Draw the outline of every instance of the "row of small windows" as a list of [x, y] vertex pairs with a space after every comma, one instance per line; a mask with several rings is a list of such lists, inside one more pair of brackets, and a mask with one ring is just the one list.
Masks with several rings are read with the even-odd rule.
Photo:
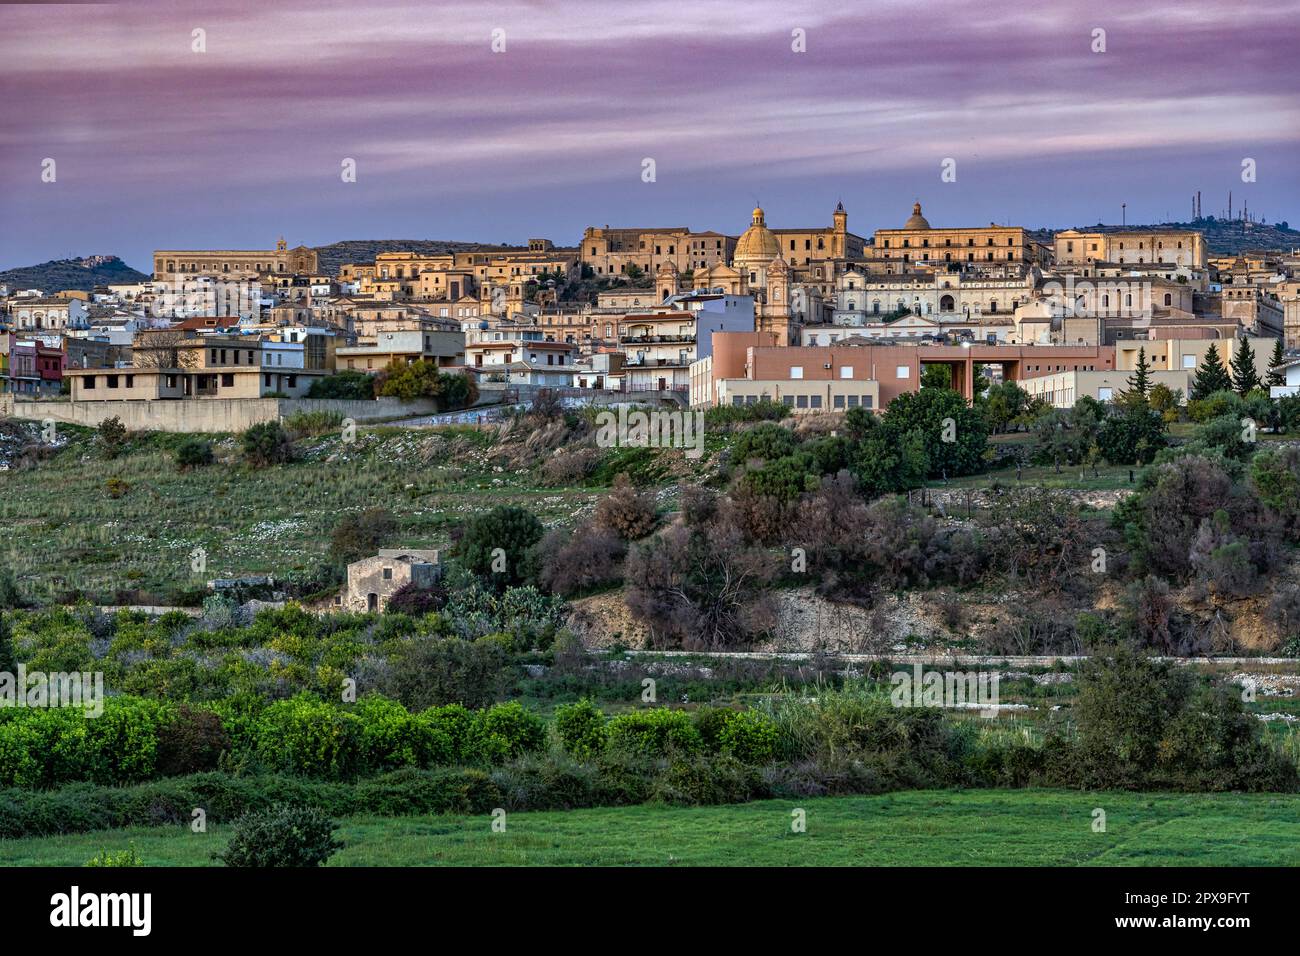
[[[910, 239], [902, 239], [901, 248], [909, 248], [911, 244]], [[921, 248], [930, 248], [930, 239], [922, 239]], [[972, 247], [976, 245], [975, 238], [968, 238], [965, 246]], [[883, 248], [891, 248], [891, 239], [883, 239]], [[986, 238], [985, 246], [994, 246], [995, 242], [993, 238]], [[1008, 237], [1006, 245], [1010, 247], [1015, 246], [1015, 240]], [[945, 239], [944, 244], [945, 247], [950, 247], [954, 244], [951, 239]]]

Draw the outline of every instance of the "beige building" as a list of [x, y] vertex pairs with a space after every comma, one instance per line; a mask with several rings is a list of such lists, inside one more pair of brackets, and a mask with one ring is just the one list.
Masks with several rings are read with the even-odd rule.
[[338, 370], [378, 372], [394, 364], [402, 365], [421, 360], [432, 362], [440, 367], [464, 366], [466, 362], [465, 336], [463, 332], [442, 330], [431, 328], [416, 328], [398, 331], [380, 331], [373, 338], [359, 340], [357, 345], [338, 347], [335, 351], [335, 362]]
[[264, 366], [263, 343], [259, 337], [215, 334], [190, 335], [172, 330], [139, 333], [132, 351], [132, 367], [119, 369], [67, 369], [64, 373], [73, 401], [158, 400], [255, 398], [276, 395], [303, 397], [324, 371], [295, 367]]
[[232, 277], [252, 277], [269, 274], [314, 274], [320, 272], [316, 250], [301, 245], [290, 249], [282, 237], [274, 250], [157, 250], [154, 254], [154, 278], [166, 279], [178, 274], [228, 275]]
[[385, 610], [392, 595], [400, 588], [409, 583], [419, 587], [430, 587], [441, 578], [442, 571], [437, 550], [406, 549], [381, 549], [376, 556], [359, 560], [348, 565], [346, 589], [335, 598], [335, 605], [349, 611], [378, 613]]
[[972, 266], [1005, 263], [1046, 264], [1048, 251], [1028, 238], [1023, 228], [991, 224], [986, 227], [933, 228], [923, 215], [920, 202], [914, 204], [912, 216], [899, 229], [876, 229], [870, 255], [905, 270], [916, 264], [964, 264]]
[[626, 275], [630, 266], [652, 276], [664, 263], [671, 263], [682, 273], [730, 262], [737, 239], [714, 232], [693, 232], [687, 227], [641, 228], [612, 228], [607, 225], [603, 227], [588, 227], [584, 232], [578, 251], [580, 260], [599, 277]]
[[1201, 269], [1207, 267], [1207, 251], [1202, 232], [1186, 230], [1097, 232], [1090, 233], [1072, 230], [1055, 233], [1054, 240], [1055, 261], [1057, 265], [1087, 265], [1098, 262], [1129, 264], [1163, 263]]

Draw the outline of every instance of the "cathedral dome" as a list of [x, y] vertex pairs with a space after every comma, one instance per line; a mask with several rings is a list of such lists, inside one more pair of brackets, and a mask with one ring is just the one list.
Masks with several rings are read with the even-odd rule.
[[902, 228], [912, 230], [922, 229], [927, 230], [931, 228], [930, 224], [921, 214], [921, 204], [918, 202], [913, 205], [913, 215], [906, 222]]
[[733, 261], [740, 263], [761, 263], [769, 261], [780, 254], [780, 247], [777, 238], [765, 225], [765, 216], [761, 207], [755, 207], [752, 216], [752, 224], [739, 238], [733, 256]]

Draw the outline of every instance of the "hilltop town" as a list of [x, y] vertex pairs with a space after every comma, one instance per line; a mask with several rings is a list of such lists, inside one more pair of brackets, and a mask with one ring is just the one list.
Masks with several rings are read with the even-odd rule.
[[[774, 400], [801, 414], [865, 407], [880, 411], [898, 394], [919, 389], [925, 367], [943, 366], [954, 388], [971, 400], [976, 379], [1017, 381], [1031, 396], [1064, 408], [1086, 394], [1104, 402], [1117, 395], [1142, 352], [1156, 381], [1185, 397], [1211, 342], [1223, 357], [1248, 338], [1263, 377], [1278, 341], [1286, 354], [1300, 348], [1300, 251], [1284, 247], [1213, 256], [1200, 230], [1142, 228], [1057, 231], [1050, 240], [1016, 226], [932, 226], [917, 202], [901, 224], [858, 236], [842, 203], [821, 226], [769, 225], [760, 207], [739, 235], [679, 227], [589, 227], [573, 245], [532, 238], [523, 246], [437, 245], [381, 252], [327, 270], [319, 250], [282, 241], [266, 250], [157, 250], [148, 280], [75, 289], [0, 287], [0, 384], [15, 399], [68, 399], [47, 413], [61, 422], [95, 425], [111, 412], [135, 416], [140, 403], [168, 403], [167, 412], [149, 411], [162, 429], [185, 430], [172, 404], [227, 399], [338, 397], [341, 373], [371, 375], [419, 361], [472, 378], [480, 403], [504, 402], [546, 387], [574, 399], [634, 396], [699, 408]], [[207, 431], [234, 431], [250, 420], [248, 411], [227, 404], [202, 416]], [[348, 397], [374, 397], [351, 384]]]

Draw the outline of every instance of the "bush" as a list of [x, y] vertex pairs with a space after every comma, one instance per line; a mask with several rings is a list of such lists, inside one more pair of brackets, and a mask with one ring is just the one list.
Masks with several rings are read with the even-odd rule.
[[554, 714], [553, 726], [564, 750], [576, 759], [583, 760], [591, 759], [603, 751], [607, 737], [605, 715], [589, 700], [585, 698], [575, 703], [557, 707]]
[[783, 404], [765, 398], [751, 404], [738, 405], [721, 405], [708, 408], [705, 412], [705, 423], [708, 428], [757, 421], [778, 421], [792, 414], [791, 409]]
[[348, 370], [331, 375], [322, 377], [313, 382], [306, 397], [312, 399], [365, 400], [374, 399], [374, 377], [363, 372]]
[[103, 421], [97, 429], [96, 442], [105, 458], [115, 459], [125, 448], [129, 438], [127, 430], [119, 417], [113, 416]]
[[1155, 662], [1123, 648], [1111, 656], [1094, 656], [1080, 667], [1074, 710], [1078, 734], [1076, 775], [1080, 784], [1095, 789], [1166, 787], [1189, 790], [1294, 790], [1297, 785], [1297, 767], [1265, 741], [1260, 723], [1242, 708], [1241, 695], [1232, 687], [1200, 685], [1192, 672], [1163, 661]]
[[382, 507], [371, 507], [357, 514], [346, 515], [338, 521], [331, 533], [330, 554], [335, 560], [345, 563], [350, 563], [363, 557], [372, 556], [397, 532], [397, 521], [390, 511]]
[[626, 552], [626, 545], [613, 531], [588, 524], [577, 529], [570, 535], [558, 528], [548, 533], [538, 547], [539, 583], [552, 593], [568, 597], [620, 581], [622, 562]]
[[771, 762], [775, 758], [779, 740], [779, 733], [775, 722], [769, 717], [757, 711], [747, 710], [736, 713], [722, 728], [718, 736], [721, 753], [732, 756], [743, 763], [757, 765]]
[[112, 867], [139, 867], [145, 865], [136, 851], [132, 843], [127, 850], [114, 853], [104, 850], [86, 862], [84, 866], [93, 868]]
[[262, 467], [289, 462], [293, 457], [293, 446], [288, 434], [277, 421], [269, 421], [252, 426], [241, 435], [241, 446], [244, 459], [254, 467]]
[[625, 541], [633, 541], [643, 538], [654, 529], [656, 522], [656, 509], [653, 494], [637, 492], [625, 475], [620, 475], [616, 480], [613, 490], [598, 502], [595, 512], [595, 524], [612, 532]]
[[487, 773], [478, 769], [446, 768], [430, 770], [408, 768], [361, 782], [356, 788], [356, 804], [367, 812], [385, 816], [444, 814], [483, 814], [503, 804], [502, 795]]
[[314, 867], [323, 865], [343, 844], [334, 838], [335, 822], [318, 808], [277, 804], [266, 810], [247, 813], [235, 822], [233, 835], [225, 850], [213, 857], [231, 867]]
[[354, 778], [365, 766], [364, 726], [360, 717], [305, 694], [301, 694], [289, 700], [278, 701], [267, 706], [255, 724], [255, 743], [258, 760], [265, 769], [298, 773], [318, 778], [340, 780]]
[[385, 609], [387, 614], [397, 613], [418, 617], [439, 611], [447, 603], [448, 595], [447, 588], [440, 583], [422, 587], [413, 581], [408, 581], [397, 589], [389, 598]]
[[[464, 567], [499, 587], [522, 584], [530, 580], [534, 572], [531, 550], [540, 540], [544, 534], [541, 522], [528, 510], [520, 507], [502, 505], [469, 521], [455, 549], [455, 555]], [[499, 556], [504, 558], [504, 570], [496, 560]]]
[[320, 410], [316, 411], [298, 411], [284, 418], [284, 426], [293, 438], [325, 434], [339, 429], [344, 421], [343, 413], [336, 411]]
[[179, 470], [185, 471], [212, 464], [214, 460], [214, 456], [211, 443], [194, 437], [187, 437], [177, 447], [175, 453], [175, 461]]
[[465, 641], [461, 639], [425, 636], [401, 644], [391, 656], [390, 665], [378, 688], [414, 711], [450, 704], [475, 708], [489, 705], [505, 686], [508, 653], [498, 643]]
[[494, 763], [542, 749], [545, 743], [546, 725], [541, 719], [527, 710], [517, 701], [495, 705], [477, 713], [472, 733], [478, 757], [482, 762]]
[[799, 443], [791, 429], [772, 423], [763, 423], [741, 434], [733, 444], [731, 450], [731, 460], [738, 463], [744, 463], [752, 460], [771, 461], [793, 454]]
[[194, 710], [187, 704], [181, 704], [172, 719], [159, 727], [156, 766], [158, 774], [165, 776], [178, 776], [217, 769], [221, 756], [231, 750], [231, 739], [218, 715], [209, 711]]
[[704, 743], [702, 737], [686, 712], [660, 708], [627, 712], [611, 718], [607, 726], [608, 745], [611, 749], [642, 758], [659, 758], [675, 754], [690, 754], [702, 750]]

